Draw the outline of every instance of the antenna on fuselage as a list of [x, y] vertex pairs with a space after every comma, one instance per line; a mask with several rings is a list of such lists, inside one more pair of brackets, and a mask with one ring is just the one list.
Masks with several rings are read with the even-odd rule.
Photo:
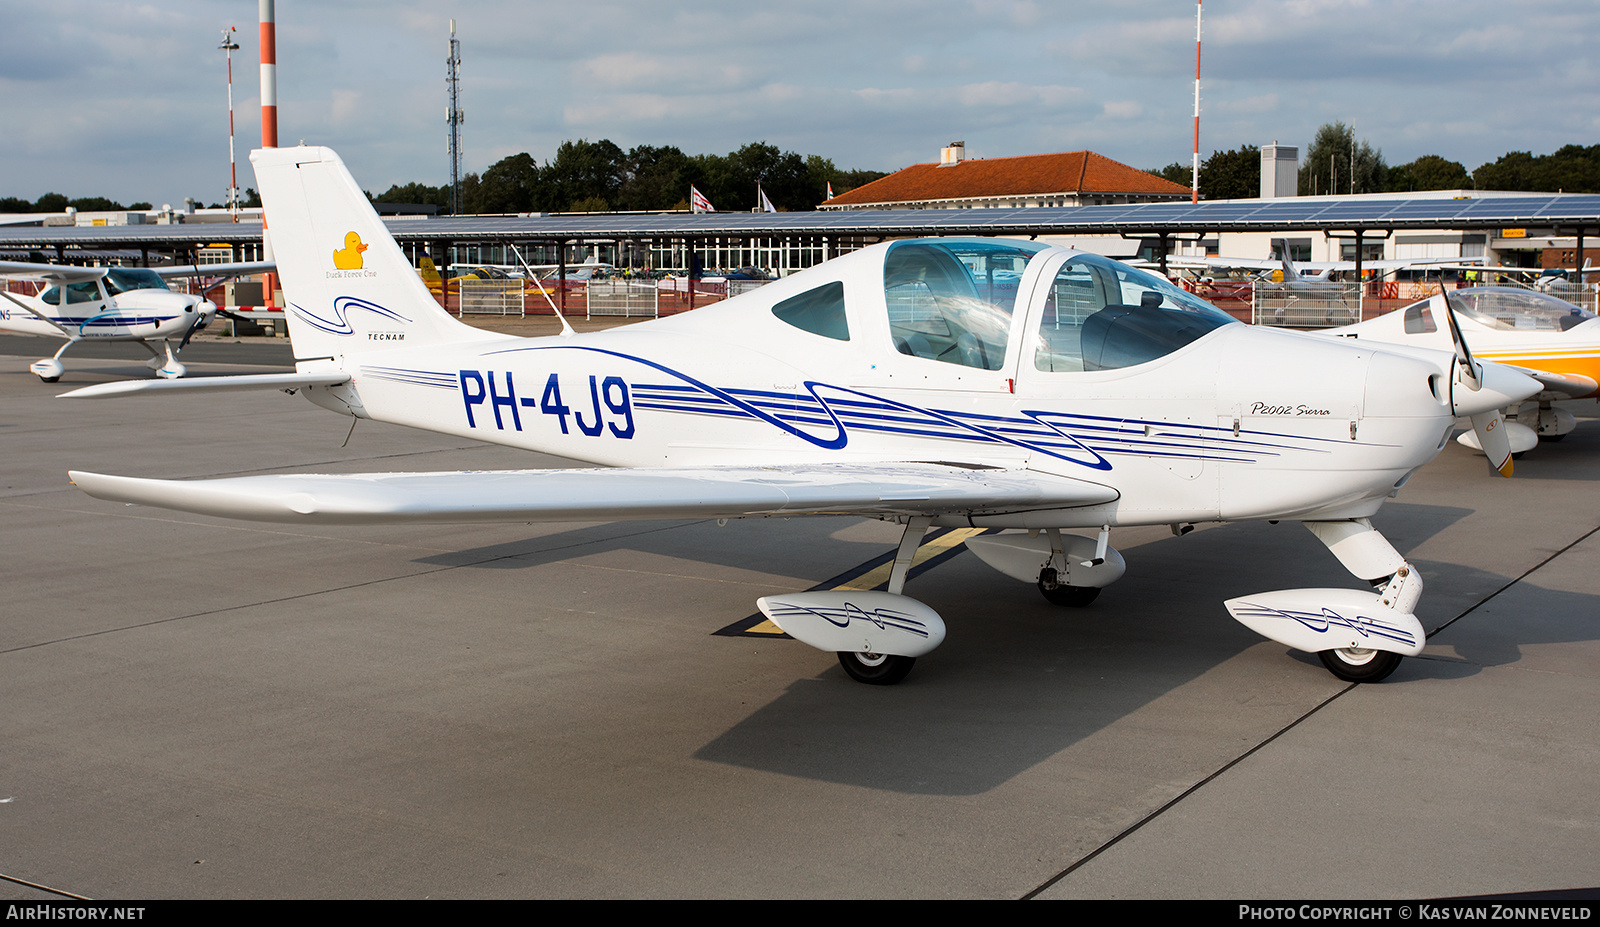
[[562, 326], [562, 336], [566, 337], [577, 334], [564, 317], [559, 308], [549, 295], [515, 245], [509, 244], [510, 249], [524, 269], [528, 279], [533, 282], [552, 309]]

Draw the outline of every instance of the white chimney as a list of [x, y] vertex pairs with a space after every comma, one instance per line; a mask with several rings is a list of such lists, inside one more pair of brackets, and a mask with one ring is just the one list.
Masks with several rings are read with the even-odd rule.
[[964, 141], [953, 141], [946, 147], [941, 149], [940, 166], [952, 166], [966, 159]]
[[1260, 149], [1260, 198], [1271, 198], [1294, 197], [1298, 192], [1298, 149], [1294, 146], [1283, 146], [1275, 142]]

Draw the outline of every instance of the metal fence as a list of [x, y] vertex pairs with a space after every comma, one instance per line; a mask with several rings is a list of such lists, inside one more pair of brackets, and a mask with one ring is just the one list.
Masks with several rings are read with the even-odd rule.
[[452, 281], [459, 286], [459, 311], [462, 315], [473, 314], [524, 316], [524, 281], [517, 279], [482, 279], [471, 277], [462, 277]]
[[587, 316], [591, 319], [598, 316], [609, 317], [658, 317], [660, 313], [659, 297], [660, 292], [653, 281], [635, 282], [624, 280], [589, 281], [587, 288]]
[[1361, 321], [1363, 286], [1359, 284], [1278, 284], [1258, 283], [1252, 289], [1252, 319], [1258, 325], [1298, 328], [1322, 328], [1342, 326]]

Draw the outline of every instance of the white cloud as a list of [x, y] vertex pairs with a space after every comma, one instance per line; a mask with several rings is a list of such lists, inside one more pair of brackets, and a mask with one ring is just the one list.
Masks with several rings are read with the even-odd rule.
[[[557, 16], [512, 0], [460, 0], [448, 10], [425, 0], [348, 0], [334, 5], [278, 4], [281, 136], [338, 147], [365, 186], [444, 181], [444, 49], [451, 15], [462, 41], [467, 163], [476, 170], [523, 149], [543, 161], [566, 137], [609, 138], [621, 145], [674, 144], [690, 153], [724, 152], [757, 138], [850, 166], [889, 169], [928, 159], [952, 137], [992, 156], [1085, 148], [1146, 168], [1187, 158], [1191, 141], [1194, 4], [1106, 3], [1063, 8], [1034, 0], [972, 0], [931, 4], [914, 0], [815, 0], [798, 8], [707, 0], [669, 6], [642, 0], [596, 0]], [[1592, 89], [1600, 79], [1600, 60], [1589, 47], [1600, 32], [1600, 7], [1591, 0], [1547, 0], [1525, 7], [1479, 0], [1232, 0], [1206, 6], [1202, 144], [1204, 151], [1272, 141], [1304, 145], [1320, 123], [1342, 118], [1395, 163], [1433, 152], [1474, 167], [1511, 150], [1548, 151], [1597, 136]], [[227, 146], [220, 26], [239, 26], [235, 89], [241, 150], [257, 143], [254, 4], [217, 0], [171, 4], [59, 0], [48, 4], [12, 4], [0, 37], [0, 113], [9, 134], [0, 155], [0, 194], [34, 198], [46, 191], [170, 202], [225, 186]]]

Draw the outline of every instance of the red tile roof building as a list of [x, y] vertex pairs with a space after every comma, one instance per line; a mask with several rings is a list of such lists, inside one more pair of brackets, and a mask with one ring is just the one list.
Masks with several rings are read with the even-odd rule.
[[941, 162], [916, 164], [837, 196], [818, 207], [828, 209], [973, 208], [1097, 205], [1190, 200], [1190, 188], [1088, 151], [983, 159], [965, 159], [961, 142], [943, 149]]

